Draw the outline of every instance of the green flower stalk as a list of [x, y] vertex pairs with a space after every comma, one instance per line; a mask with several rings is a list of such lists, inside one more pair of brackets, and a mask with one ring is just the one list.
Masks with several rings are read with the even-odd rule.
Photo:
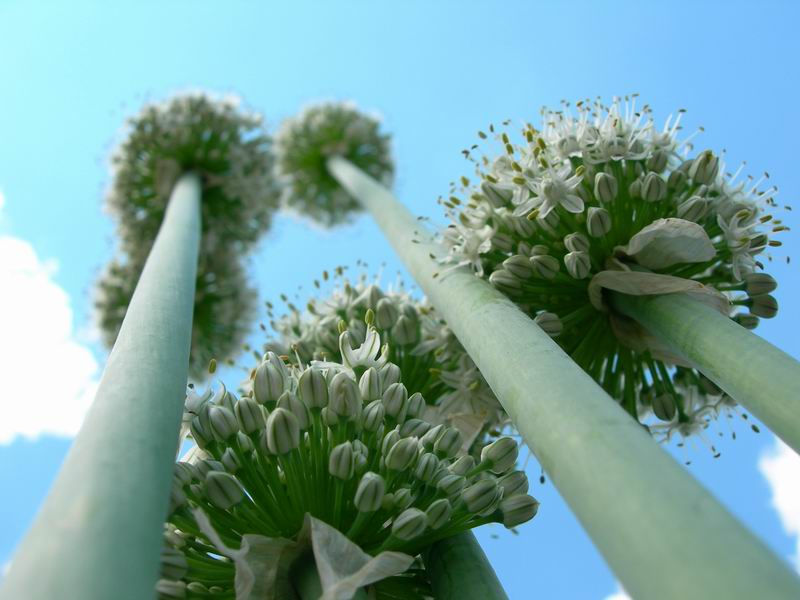
[[[761, 271], [767, 249], [781, 245], [775, 236], [788, 229], [773, 215], [775, 188], [761, 189], [762, 182], [725, 174], [722, 158], [708, 150], [691, 156], [689, 140], [678, 140], [680, 114], [658, 130], [648, 106], [636, 110], [635, 97], [624, 103], [617, 98], [610, 107], [597, 102], [579, 102], [575, 111], [542, 110], [542, 130], [525, 125], [520, 143], [490, 128], [502, 148], [498, 156], [476, 161], [477, 183], [465, 178], [443, 203], [451, 222], [440, 237], [449, 250], [443, 275], [453, 266], [467, 266], [511, 299], [540, 326], [635, 419], [661, 438], [699, 436], [716, 415], [737, 412], [721, 369], [714, 369], [714, 382], [696, 367], [703, 363], [670, 340], [654, 336], [618, 308], [620, 294], [642, 296], [684, 292], [749, 329], [778, 312], [772, 293], [776, 280]], [[730, 377], [742, 370], [729, 362]], [[750, 395], [735, 398], [748, 403]]]
[[343, 156], [375, 179], [389, 186], [393, 175], [393, 163], [390, 153], [390, 137], [379, 131], [379, 120], [357, 110], [354, 106], [346, 103], [326, 103], [309, 107], [297, 118], [285, 121], [276, 137], [276, 147], [278, 171], [286, 179], [287, 189], [284, 199], [285, 205], [327, 226], [334, 225], [347, 221], [354, 212], [360, 211], [360, 205], [346, 193], [328, 171], [326, 161], [333, 156]]
[[228, 360], [239, 348], [252, 318], [255, 293], [246, 281], [242, 259], [268, 229], [279, 202], [280, 190], [274, 172], [271, 138], [263, 130], [259, 116], [241, 111], [235, 98], [216, 100], [202, 93], [175, 97], [163, 103], [145, 106], [140, 114], [130, 120], [126, 138], [112, 157], [114, 179], [107, 200], [107, 209], [117, 220], [122, 258], [113, 260], [98, 283], [96, 307], [103, 336], [109, 347], [113, 344], [139, 276], [163, 217], [172, 187], [182, 174], [191, 172], [199, 176], [202, 186], [202, 233], [196, 289], [190, 370], [195, 378], [204, 376], [210, 356]]
[[[384, 289], [363, 275], [353, 284], [343, 274], [343, 269], [337, 269], [333, 275], [323, 273], [323, 280], [333, 278], [334, 288], [325, 298], [312, 298], [303, 311], [287, 300], [287, 312], [279, 318], [274, 318], [270, 307], [269, 312], [272, 334], [263, 347], [263, 351], [293, 357], [305, 363], [328, 360], [341, 362], [349, 346], [341, 347], [338, 327], [341, 321], [347, 324], [349, 345], [363, 344], [368, 329], [364, 319], [370, 310], [374, 315], [374, 326], [388, 346], [388, 359], [402, 370], [404, 385], [410, 394], [420, 393], [428, 404], [424, 415], [429, 422], [449, 424], [460, 431], [464, 440], [464, 450], [475, 452], [487, 438], [496, 437], [510, 422], [482, 375], [436, 310], [426, 302], [418, 300], [405, 290], [400, 280], [395, 286]], [[315, 286], [320, 287], [320, 280], [315, 280]]]
[[[402, 553], [405, 562], [390, 578], [373, 581], [375, 598], [421, 598], [430, 596], [429, 584], [419, 555], [434, 543], [491, 521], [515, 528], [535, 516], [539, 504], [527, 494], [528, 485], [524, 473], [513, 470], [518, 450], [516, 441], [501, 437], [482, 449], [480, 461], [458, 455], [464, 442], [458, 430], [442, 425], [434, 425], [424, 419], [425, 401], [418, 392], [410, 395], [399, 367], [388, 360], [391, 352], [374, 326], [375, 313], [368, 309], [364, 342], [354, 349], [350, 332], [341, 324], [342, 361], [285, 361], [270, 351], [253, 374], [252, 393], [238, 399], [223, 387], [216, 395], [189, 393], [185, 413], [197, 448], [188, 460], [178, 463], [174, 483], [160, 587], [164, 598], [231, 598], [249, 557], [231, 556], [227, 548], [256, 544], [287, 544], [301, 560], [309, 515], [326, 526], [311, 520], [315, 561], [328, 560], [312, 527], [333, 528], [375, 560], [388, 560], [386, 554]], [[287, 584], [276, 575], [274, 589]], [[200, 510], [211, 527], [196, 516]], [[216, 548], [213, 536], [222, 541]]]

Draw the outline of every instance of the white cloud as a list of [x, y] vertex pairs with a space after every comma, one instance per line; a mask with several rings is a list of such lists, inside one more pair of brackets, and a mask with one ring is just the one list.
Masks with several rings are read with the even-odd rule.
[[[44, 434], [71, 436], [77, 432], [96, 391], [98, 365], [88, 348], [76, 341], [69, 295], [51, 279], [58, 266], [55, 262], [41, 260], [29, 242], [5, 235], [0, 237], [0, 345], [0, 373], [2, 377], [2, 391], [0, 395], [0, 444], [10, 443], [18, 436], [34, 438]], [[0, 193], [0, 210], [5, 202]]]
[[783, 528], [787, 535], [795, 537], [796, 549], [793, 559], [795, 567], [800, 572], [800, 456], [782, 442], [776, 438], [774, 448], [762, 455], [759, 461], [759, 469], [771, 488], [772, 495], [771, 504], [778, 514]]
[[610, 595], [606, 596], [604, 600], [631, 600], [630, 596], [626, 593], [618, 582], [616, 591]]

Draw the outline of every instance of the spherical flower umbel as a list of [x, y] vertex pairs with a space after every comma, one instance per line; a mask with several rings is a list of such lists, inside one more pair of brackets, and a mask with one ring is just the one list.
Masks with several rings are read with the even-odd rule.
[[191, 172], [200, 174], [202, 182], [202, 206], [203, 246], [208, 252], [218, 247], [250, 248], [269, 227], [272, 214], [278, 206], [279, 188], [275, 179], [271, 140], [262, 127], [260, 116], [244, 112], [235, 98], [215, 99], [203, 93], [175, 96], [164, 102], [145, 106], [140, 113], [129, 121], [127, 136], [113, 156], [114, 179], [107, 201], [109, 209], [118, 219], [123, 248], [130, 254], [146, 253], [152, 243], [161, 224], [172, 187], [182, 173]]
[[[255, 313], [257, 293], [248, 282], [245, 272], [238, 260], [225, 249], [201, 256], [196, 283], [190, 358], [190, 375], [196, 379], [204, 379], [207, 375], [207, 368], [212, 358], [227, 359], [233, 357], [242, 346]], [[111, 349], [117, 337], [143, 266], [133, 257], [126, 261], [112, 260], [96, 284], [95, 299], [96, 319], [107, 347]]]
[[773, 236], [787, 228], [773, 216], [775, 188], [761, 189], [762, 182], [724, 173], [723, 158], [709, 150], [692, 155], [689, 139], [678, 140], [680, 114], [658, 129], [648, 106], [637, 110], [634, 97], [605, 106], [599, 102], [580, 102], [557, 112], [543, 108], [541, 130], [529, 124], [523, 128], [521, 143], [490, 127], [502, 147], [498, 154], [476, 161], [477, 183], [465, 178], [442, 203], [452, 223], [440, 233], [447, 250], [442, 273], [467, 265], [514, 301], [549, 334], [635, 418], [666, 434], [699, 432], [719, 411], [730, 411], [732, 404], [715, 385], [645, 332], [635, 322], [614, 311], [608, 291], [636, 294], [688, 292], [749, 327], [776, 314], [775, 281], [761, 271], [767, 248], [781, 245]]
[[[488, 432], [501, 430], [507, 422], [507, 417], [488, 385], [463, 348], [432, 307], [409, 294], [401, 285], [385, 288], [363, 277], [355, 283], [348, 281], [341, 271], [333, 276], [336, 286], [326, 297], [311, 299], [303, 312], [286, 298], [288, 313], [276, 319], [269, 310], [272, 332], [262, 351], [296, 358], [305, 363], [316, 361], [341, 361], [357, 374], [362, 398], [370, 401], [382, 398], [382, 402], [367, 409], [394, 418], [403, 413], [405, 418], [423, 417], [436, 423], [447, 422], [460, 430], [467, 446], [481, 440]], [[388, 360], [403, 367], [403, 384], [395, 380], [393, 367], [382, 367], [380, 362]], [[374, 330], [371, 335], [365, 321], [369, 313]], [[256, 371], [254, 385], [258, 396], [259, 371]], [[303, 380], [300, 386], [301, 396], [310, 382]], [[348, 329], [345, 336], [339, 334], [340, 322]], [[388, 343], [385, 353], [378, 344], [378, 339]], [[326, 271], [322, 279], [331, 279]]]
[[[376, 400], [363, 396], [357, 373], [342, 363], [330, 361], [307, 364], [290, 361], [276, 368], [277, 355], [271, 354], [263, 362], [279, 375], [284, 389], [279, 398], [247, 396], [238, 399], [224, 389], [214, 395], [191, 393], [186, 402], [187, 417], [200, 447], [192, 451], [192, 457], [176, 466], [170, 516], [167, 524], [160, 590], [185, 590], [188, 599], [192, 589], [216, 587], [223, 597], [233, 597], [235, 566], [197, 518], [201, 510], [223, 545], [239, 549], [247, 533], [277, 540], [299, 540], [307, 513], [335, 528], [371, 556], [389, 550], [415, 557], [436, 541], [489, 522], [504, 523], [513, 528], [532, 517], [536, 500], [527, 496], [527, 480], [522, 472], [512, 470], [517, 444], [508, 438], [497, 439], [483, 454], [484, 460], [456, 458], [462, 434], [446, 425], [434, 426], [405, 410], [376, 412], [368, 407], [407, 398], [403, 394], [383, 392], [404, 385], [402, 371], [385, 380], [380, 377], [381, 371], [400, 369], [388, 362], [378, 371]], [[424, 574], [396, 576], [391, 588], [405, 587], [399, 597], [422, 598], [428, 594]], [[344, 378], [350, 380], [346, 395], [357, 400], [356, 411], [329, 411]], [[307, 411], [305, 421], [294, 414], [299, 410]], [[507, 503], [520, 495], [530, 499]], [[327, 387], [327, 394], [320, 393], [320, 386]], [[375, 590], [380, 597], [381, 581]]]
[[310, 106], [297, 117], [284, 122], [276, 137], [276, 148], [279, 173], [286, 179], [288, 187], [284, 197], [287, 206], [327, 226], [345, 222], [352, 213], [360, 210], [359, 204], [349, 195], [329, 173], [326, 162], [330, 157], [341, 156], [372, 177], [387, 185], [391, 183], [393, 172], [393, 163], [390, 153], [390, 137], [379, 130], [380, 123], [377, 119], [362, 112], [349, 103], [330, 103]]

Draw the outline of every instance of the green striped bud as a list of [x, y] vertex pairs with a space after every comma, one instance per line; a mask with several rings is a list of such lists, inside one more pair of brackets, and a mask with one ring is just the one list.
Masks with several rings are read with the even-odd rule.
[[383, 298], [378, 301], [375, 312], [377, 328], [383, 330], [390, 330], [395, 324], [399, 316], [399, 312], [393, 301], [388, 298]]
[[499, 479], [498, 484], [503, 490], [504, 498], [508, 498], [514, 495], [521, 494], [526, 494], [529, 488], [529, 482], [526, 474], [522, 471], [512, 471]]
[[516, 495], [502, 500], [500, 504], [500, 510], [502, 514], [503, 523], [506, 528], [511, 528], [516, 527], [532, 519], [538, 513], [539, 501], [528, 495]]
[[439, 469], [439, 460], [433, 453], [424, 453], [419, 459], [415, 468], [414, 474], [416, 478], [426, 483], [429, 483]]
[[512, 273], [504, 268], [501, 267], [490, 274], [489, 281], [495, 287], [502, 291], [517, 291], [522, 289], [521, 281]]
[[244, 492], [242, 486], [232, 474], [215, 471], [210, 471], [206, 477], [205, 482], [205, 493], [211, 503], [219, 509], [226, 510], [240, 503], [244, 498]]
[[471, 456], [465, 455], [460, 457], [449, 466], [450, 473], [463, 476], [468, 472], [475, 467], [475, 459]]
[[264, 360], [257, 369], [253, 381], [253, 390], [256, 401], [263, 405], [272, 402], [276, 402], [285, 390], [288, 380], [288, 375], [285, 366], [280, 358], [272, 352], [268, 352]]
[[161, 549], [160, 566], [160, 575], [164, 578], [174, 580], [182, 579], [186, 574], [188, 570], [188, 564], [186, 558], [182, 552], [170, 547], [165, 547]]
[[221, 461], [224, 466], [226, 471], [230, 473], [235, 474], [241, 466], [240, 461], [231, 447], [226, 449], [221, 458]]
[[572, 252], [588, 252], [590, 247], [590, 243], [587, 237], [581, 233], [573, 232], [564, 237], [563, 241], [566, 248]]
[[433, 448], [434, 453], [440, 457], [450, 458], [455, 456], [461, 448], [463, 441], [460, 431], [454, 428], [446, 428], [441, 435], [436, 441]]
[[502, 264], [504, 269], [509, 272], [518, 279], [529, 279], [535, 274], [529, 258], [523, 255], [517, 254], [506, 259]]
[[555, 257], [545, 254], [537, 254], [529, 258], [535, 273], [538, 277], [550, 280], [554, 278], [559, 271], [560, 266], [558, 261]]
[[482, 479], [465, 488], [461, 496], [470, 512], [475, 513], [481, 513], [491, 506], [495, 499], [498, 492], [498, 487], [494, 479]]
[[425, 449], [429, 451], [432, 451], [437, 440], [441, 437], [445, 430], [445, 425], [440, 424], [431, 428], [421, 437], [420, 442]]
[[608, 203], [613, 201], [616, 197], [618, 193], [618, 183], [616, 179], [613, 175], [604, 172], [600, 172], [595, 175], [594, 190], [594, 195], [601, 203]]
[[402, 471], [411, 467], [417, 459], [419, 446], [418, 438], [413, 437], [401, 439], [392, 445], [387, 454], [385, 460], [386, 468], [391, 470]]
[[249, 435], [266, 428], [266, 418], [264, 409], [260, 404], [250, 397], [243, 397], [234, 405], [234, 413], [241, 431]]
[[380, 378], [378, 372], [374, 367], [370, 367], [362, 375], [359, 382], [359, 388], [361, 396], [364, 402], [370, 402], [377, 399], [380, 399], [382, 395], [382, 390]]
[[396, 490], [394, 494], [394, 505], [396, 509], [403, 510], [407, 508], [413, 504], [414, 498], [410, 489], [408, 488], [401, 488]]
[[536, 315], [534, 318], [534, 322], [551, 337], [555, 338], [563, 332], [563, 325], [559, 317], [554, 313], [545, 311]]
[[267, 420], [266, 435], [267, 447], [272, 454], [283, 455], [297, 448], [300, 443], [300, 428], [296, 417], [288, 411], [282, 408], [276, 408], [269, 416]]
[[766, 273], [750, 273], [744, 276], [744, 280], [746, 285], [745, 289], [747, 294], [752, 297], [768, 294], [774, 291], [777, 287], [777, 283], [775, 279]]
[[416, 392], [408, 398], [407, 409], [407, 417], [412, 418], [421, 418], [424, 414], [427, 406], [424, 398], [420, 392]]
[[381, 400], [374, 400], [362, 409], [362, 426], [366, 431], [376, 433], [382, 424], [385, 414], [385, 410]]
[[394, 521], [392, 525], [392, 534], [399, 539], [405, 541], [409, 541], [423, 534], [428, 525], [426, 514], [420, 510], [415, 508], [408, 508], [401, 513]]
[[309, 430], [310, 424], [310, 418], [308, 410], [305, 404], [298, 399], [292, 391], [287, 391], [282, 394], [277, 403], [277, 407], [284, 408], [293, 414], [297, 419], [301, 431]]
[[406, 387], [401, 383], [393, 383], [387, 387], [383, 395], [382, 400], [386, 414], [396, 420], [401, 421], [402, 417], [405, 412], [406, 405], [408, 398], [408, 393]]
[[389, 386], [400, 381], [401, 377], [401, 372], [399, 367], [393, 363], [387, 363], [380, 369], [379, 373], [381, 376], [382, 389], [387, 390]]
[[505, 473], [515, 465], [518, 455], [518, 446], [515, 440], [509, 437], [501, 437], [490, 444], [484, 447], [481, 453], [481, 462], [487, 463], [491, 471], [497, 474]]
[[706, 150], [696, 157], [692, 163], [688, 173], [689, 177], [696, 183], [708, 185], [712, 184], [715, 180], [719, 171], [719, 158], [710, 151]]
[[449, 474], [440, 479], [437, 484], [437, 488], [445, 495], [449, 497], [454, 497], [461, 493], [466, 483], [465, 478], [459, 475]]
[[709, 205], [708, 201], [699, 196], [692, 196], [677, 206], [677, 216], [680, 218], [688, 221], [697, 222], [703, 219], [706, 215], [708, 211]]
[[648, 202], [655, 202], [663, 200], [667, 194], [667, 183], [661, 176], [654, 172], [649, 172], [644, 178], [641, 185], [641, 193], [642, 199]]
[[341, 372], [335, 375], [330, 385], [330, 396], [328, 409], [340, 418], [351, 419], [360, 414], [362, 405], [357, 384], [347, 373]]
[[575, 279], [583, 279], [588, 276], [591, 268], [591, 260], [588, 253], [579, 251], [575, 251], [565, 254], [564, 261], [568, 274]]
[[390, 431], [384, 436], [381, 447], [382, 455], [386, 456], [391, 448], [401, 439], [398, 427]]
[[238, 423], [233, 412], [225, 407], [213, 405], [209, 409], [208, 415], [211, 432], [215, 440], [222, 442], [229, 440], [234, 434], [238, 432]]
[[310, 409], [320, 409], [327, 406], [329, 397], [327, 383], [323, 374], [319, 369], [309, 367], [300, 376], [298, 382], [298, 394], [302, 402]]
[[431, 427], [430, 423], [421, 419], [413, 418], [406, 421], [400, 428], [400, 433], [401, 437], [412, 437], [421, 438]]
[[773, 318], [778, 313], [778, 304], [776, 299], [772, 296], [768, 294], [763, 294], [750, 299], [748, 303], [750, 312], [754, 315], [763, 318]]
[[593, 237], [600, 238], [610, 231], [612, 224], [610, 215], [606, 209], [595, 207], [589, 207], [587, 214], [587, 220], [586, 225], [588, 233]]
[[395, 344], [403, 346], [417, 343], [419, 337], [419, 324], [418, 320], [413, 319], [405, 315], [401, 315], [391, 330], [392, 340]]
[[668, 422], [672, 421], [676, 413], [676, 405], [675, 400], [671, 394], [658, 394], [652, 401], [652, 408], [655, 415], [660, 420]]
[[381, 508], [385, 490], [385, 482], [381, 476], [372, 472], [367, 472], [362, 476], [355, 494], [354, 503], [357, 509], [361, 512], [374, 512]]
[[332, 449], [329, 458], [329, 474], [342, 480], [348, 480], [352, 478], [355, 471], [355, 467], [353, 447], [349, 440], [336, 446]]
[[428, 523], [431, 529], [435, 530], [440, 528], [446, 524], [452, 514], [452, 504], [446, 499], [442, 498], [432, 502], [425, 512], [428, 519]]

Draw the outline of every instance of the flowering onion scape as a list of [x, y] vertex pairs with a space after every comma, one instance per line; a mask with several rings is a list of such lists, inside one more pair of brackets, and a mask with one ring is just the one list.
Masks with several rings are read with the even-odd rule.
[[325, 103], [307, 108], [296, 118], [286, 120], [276, 136], [276, 149], [278, 170], [288, 183], [284, 201], [287, 206], [327, 226], [345, 222], [353, 213], [361, 210], [359, 203], [348, 194], [328, 172], [327, 159], [334, 156], [341, 156], [375, 179], [386, 185], [391, 183], [394, 168], [390, 152], [390, 137], [380, 132], [378, 120], [359, 111], [350, 103]]
[[[388, 361], [389, 352], [374, 325], [375, 314], [369, 310], [364, 344], [353, 349], [350, 332], [342, 326], [343, 361], [310, 364], [288, 363], [270, 351], [253, 374], [253, 394], [238, 399], [224, 388], [214, 396], [191, 393], [187, 399], [186, 418], [199, 448], [189, 461], [177, 464], [162, 564], [161, 598], [234, 598], [234, 578], [240, 565], [223, 556], [230, 551], [216, 546], [242, 548], [244, 534], [257, 534], [261, 543], [290, 544], [300, 539], [307, 513], [337, 530], [376, 560], [388, 551], [403, 553], [413, 567], [408, 573], [376, 582], [374, 598], [421, 598], [431, 595], [422, 565], [418, 557], [431, 543], [489, 522], [500, 522], [512, 529], [535, 516], [539, 503], [527, 494], [528, 482], [524, 472], [513, 470], [518, 454], [517, 442], [505, 436], [484, 447], [477, 462], [472, 456], [459, 456], [462, 435], [454, 428], [431, 424], [423, 418], [426, 402], [420, 393], [409, 394], [398, 366]], [[198, 508], [219, 536], [216, 545], [198, 519]]]
[[260, 116], [241, 112], [235, 99], [215, 100], [203, 93], [173, 97], [164, 103], [145, 106], [141, 113], [130, 121], [128, 135], [112, 157], [114, 180], [106, 202], [110, 212], [117, 218], [122, 256], [112, 261], [98, 283], [96, 306], [104, 338], [109, 347], [114, 343], [134, 290], [162, 222], [173, 187], [181, 176], [188, 173], [199, 174], [202, 186], [200, 208], [202, 228], [194, 309], [191, 366], [193, 376], [202, 377], [211, 355], [227, 359], [239, 349], [254, 312], [255, 293], [247, 283], [241, 260], [270, 225], [272, 214], [279, 205], [279, 187], [275, 176], [270, 137], [262, 130]]
[[[363, 275], [353, 285], [345, 278], [343, 268], [337, 268], [333, 276], [323, 271], [323, 280], [334, 279], [334, 288], [326, 298], [310, 300], [303, 312], [287, 299], [288, 312], [279, 318], [271, 318], [270, 325], [274, 333], [264, 346], [263, 351], [296, 358], [302, 362], [343, 360], [338, 326], [343, 321], [347, 326], [349, 343], [356, 345], [363, 343], [368, 329], [364, 322], [367, 311], [372, 310], [375, 315], [373, 326], [388, 345], [388, 359], [399, 367], [403, 374], [403, 382], [410, 393], [421, 393], [428, 404], [426, 419], [435, 423], [446, 423], [459, 429], [464, 437], [466, 449], [478, 445], [488, 437], [496, 437], [510, 421], [480, 372], [452, 332], [432, 306], [413, 297], [399, 280], [396, 286], [384, 289]], [[315, 287], [321, 287], [320, 280], [314, 280]], [[269, 316], [273, 317], [270, 304]]]
[[[708, 150], [692, 155], [690, 139], [678, 140], [680, 114], [658, 130], [648, 106], [637, 110], [635, 96], [623, 102], [616, 98], [610, 106], [586, 101], [560, 111], [542, 110], [542, 130], [525, 125], [520, 143], [489, 127], [502, 146], [501, 155], [476, 161], [477, 184], [463, 177], [448, 200], [441, 200], [452, 223], [440, 235], [448, 250], [442, 274], [457, 266], [468, 266], [503, 292], [560, 344], [564, 350], [636, 419], [667, 439], [675, 432], [684, 438], [704, 429], [721, 411], [730, 416], [736, 404], [710, 381], [643, 331], [637, 324], [614, 311], [610, 291], [634, 294], [688, 292], [712, 305], [747, 328], [755, 328], [760, 317], [769, 318], [776, 314], [775, 279], [762, 272], [764, 250], [781, 244], [771, 236], [788, 228], [773, 216], [775, 188], [762, 189], [762, 181], [725, 174], [721, 157]], [[472, 161], [472, 151], [463, 152]]]
[[[216, 253], [201, 255], [196, 284], [190, 359], [190, 376], [201, 381], [207, 376], [206, 368], [213, 357], [232, 357], [241, 347], [256, 313], [257, 293], [249, 283], [243, 268], [234, 256], [223, 250]], [[110, 348], [115, 342], [143, 267], [132, 262], [124, 263], [114, 260], [108, 266], [96, 284], [95, 297], [96, 317], [106, 345]]]

